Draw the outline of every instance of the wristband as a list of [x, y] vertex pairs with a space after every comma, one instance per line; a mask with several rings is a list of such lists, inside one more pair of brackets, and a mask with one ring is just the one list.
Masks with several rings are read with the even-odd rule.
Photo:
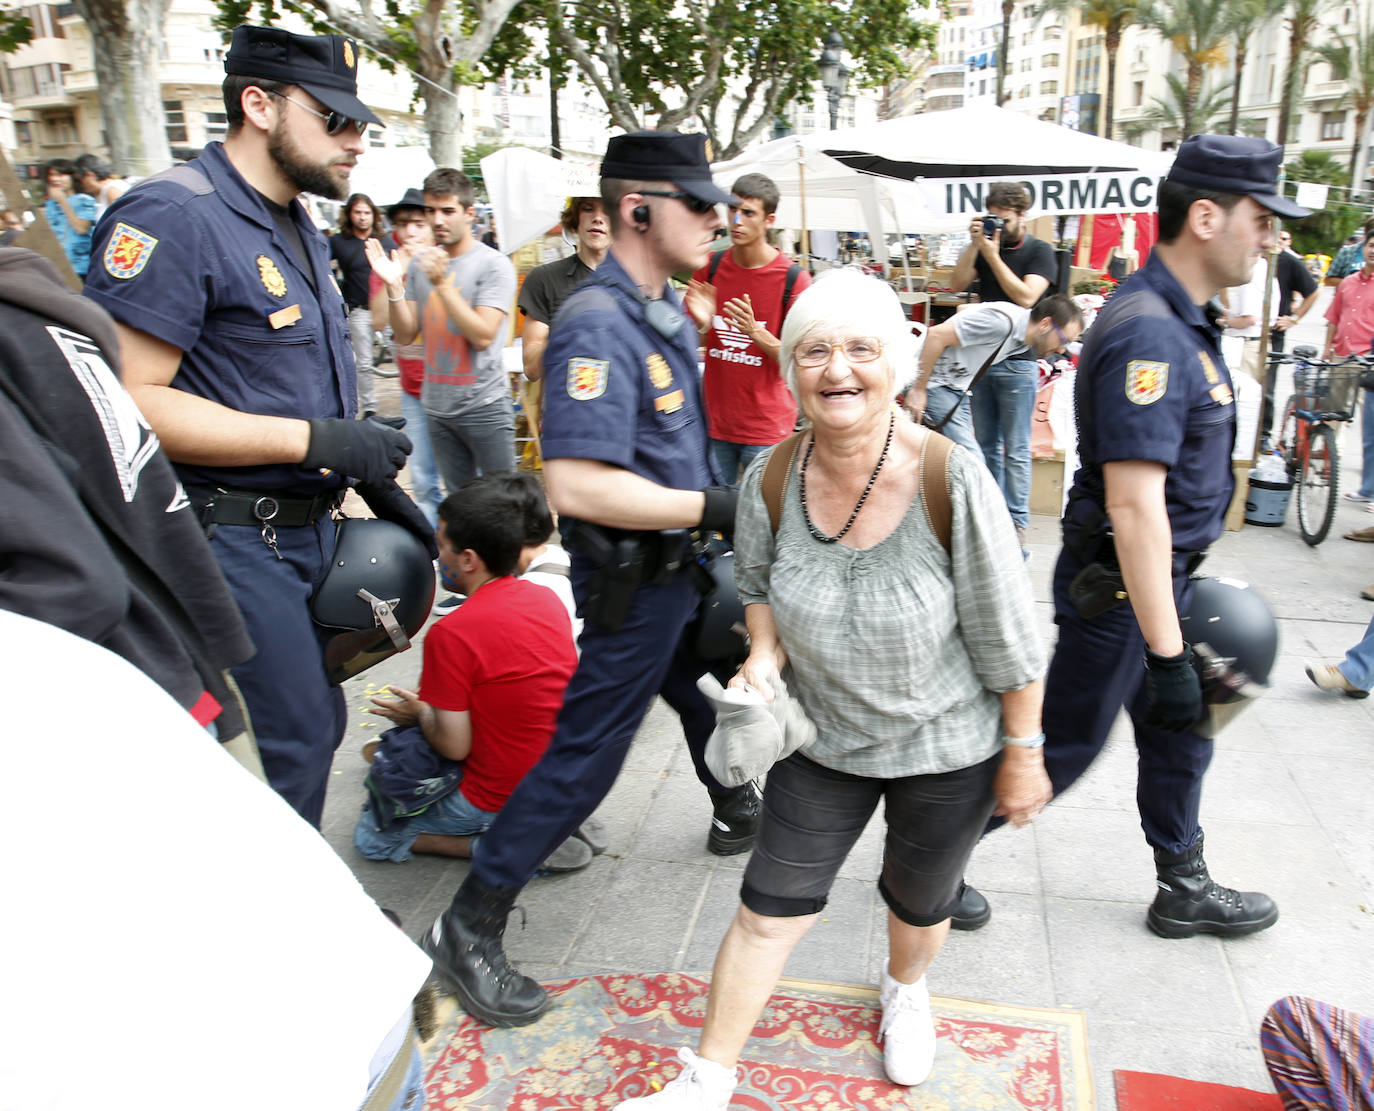
[[1046, 738], [1045, 733], [1041, 732], [1033, 736], [1019, 738], [1003, 735], [1003, 745], [1031, 749], [1037, 749], [1044, 746]]

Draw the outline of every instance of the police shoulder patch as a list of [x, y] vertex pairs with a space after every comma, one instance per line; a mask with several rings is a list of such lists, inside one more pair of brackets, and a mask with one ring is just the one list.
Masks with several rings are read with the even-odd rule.
[[105, 247], [103, 261], [107, 273], [112, 277], [123, 280], [135, 278], [146, 266], [159, 240], [151, 235], [124, 222], [120, 222], [116, 226]]
[[1170, 363], [1165, 362], [1138, 360], [1131, 360], [1127, 365], [1125, 380], [1125, 393], [1128, 400], [1137, 405], [1151, 405], [1166, 394]]
[[592, 400], [603, 395], [607, 386], [609, 375], [609, 361], [578, 357], [569, 360], [567, 368], [567, 392], [572, 399], [582, 401]]

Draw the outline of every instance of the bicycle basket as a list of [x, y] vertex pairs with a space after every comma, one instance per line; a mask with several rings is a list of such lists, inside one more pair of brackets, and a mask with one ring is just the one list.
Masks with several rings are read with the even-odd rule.
[[1318, 419], [1333, 420], [1349, 420], [1353, 418], [1361, 374], [1360, 368], [1347, 366], [1329, 367], [1304, 366], [1294, 370], [1294, 386], [1298, 408], [1314, 414]]

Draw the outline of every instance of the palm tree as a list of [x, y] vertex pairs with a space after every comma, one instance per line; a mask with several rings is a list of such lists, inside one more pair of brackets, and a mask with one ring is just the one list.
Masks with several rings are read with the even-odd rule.
[[1009, 96], [1005, 91], [1005, 81], [1008, 70], [1011, 41], [1010, 29], [1015, 0], [1002, 0], [1002, 35], [997, 67], [995, 101], [1000, 107]]
[[1348, 95], [1355, 112], [1355, 139], [1351, 159], [1351, 183], [1353, 188], [1363, 191], [1369, 154], [1368, 124], [1371, 111], [1374, 107], [1374, 13], [1366, 9], [1362, 22], [1359, 17], [1349, 38], [1340, 30], [1334, 32], [1335, 42], [1316, 46], [1315, 52], [1330, 65], [1334, 79], [1348, 82]]
[[1114, 119], [1114, 93], [1116, 81], [1116, 60], [1124, 27], [1135, 22], [1145, 0], [1046, 0], [1041, 6], [1041, 19], [1050, 14], [1066, 17], [1071, 13], [1078, 13], [1083, 24], [1101, 29], [1104, 33], [1104, 49], [1107, 60], [1107, 88], [1101, 135], [1109, 139], [1113, 137]]
[[1238, 133], [1242, 81], [1248, 54], [1248, 43], [1252, 35], [1272, 19], [1280, 15], [1287, 6], [1288, 0], [1229, 0], [1229, 21], [1234, 44], [1234, 85], [1227, 133], [1234, 135]]
[[1289, 37], [1288, 59], [1282, 84], [1277, 143], [1283, 147], [1288, 141], [1294, 99], [1306, 68], [1303, 62], [1303, 51], [1317, 30], [1319, 16], [1334, 0], [1291, 0], [1292, 6], [1286, 21]]
[[1150, 105], [1139, 117], [1135, 129], [1138, 133], [1146, 129], [1175, 130], [1179, 141], [1194, 133], [1219, 132], [1231, 112], [1232, 101], [1224, 87], [1204, 89], [1196, 96], [1190, 95], [1185, 82], [1172, 73], [1166, 76], [1167, 91], [1164, 97], [1155, 97]]
[[1168, 41], [1181, 56], [1185, 65], [1185, 98], [1181, 101], [1180, 140], [1201, 130], [1193, 120], [1200, 107], [1204, 75], [1208, 68], [1222, 64], [1227, 59], [1226, 44], [1230, 29], [1230, 13], [1225, 6], [1212, 0], [1158, 0], [1141, 11], [1139, 21], [1142, 26], [1154, 28]]

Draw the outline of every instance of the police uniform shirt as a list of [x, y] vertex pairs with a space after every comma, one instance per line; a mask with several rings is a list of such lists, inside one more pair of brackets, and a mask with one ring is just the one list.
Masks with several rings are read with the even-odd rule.
[[[140, 183], [112, 205], [98, 226], [85, 293], [121, 322], [164, 341], [185, 352], [172, 386], [242, 412], [304, 419], [354, 417], [356, 410], [355, 370], [343, 301], [329, 273], [329, 248], [296, 202], [290, 206], [315, 273], [309, 275], [273, 220], [265, 201], [232, 166], [221, 143], [213, 142], [192, 162]], [[221, 485], [308, 493], [342, 484], [339, 475], [324, 476], [289, 463], [232, 468], [178, 464], [178, 473], [189, 486]]]
[[1100, 506], [1106, 504], [1102, 468], [1109, 462], [1137, 460], [1157, 462], [1168, 468], [1165, 496], [1175, 551], [1202, 551], [1220, 534], [1234, 484], [1230, 461], [1236, 422], [1231, 380], [1218, 348], [1218, 331], [1214, 319], [1191, 299], [1156, 254], [1121, 286], [1094, 323], [1085, 343], [1075, 387], [1082, 464], [1074, 484]]
[[600, 265], [594, 275], [568, 298], [553, 324], [544, 360], [546, 388], [542, 448], [545, 458], [584, 458], [607, 462], [670, 489], [701, 489], [712, 482], [707, 455], [707, 438], [696, 359], [695, 332], [674, 292], [665, 289], [665, 297], [684, 314], [683, 326], [671, 340], [660, 335], [646, 322], [643, 298], [636, 285], [612, 254]]

